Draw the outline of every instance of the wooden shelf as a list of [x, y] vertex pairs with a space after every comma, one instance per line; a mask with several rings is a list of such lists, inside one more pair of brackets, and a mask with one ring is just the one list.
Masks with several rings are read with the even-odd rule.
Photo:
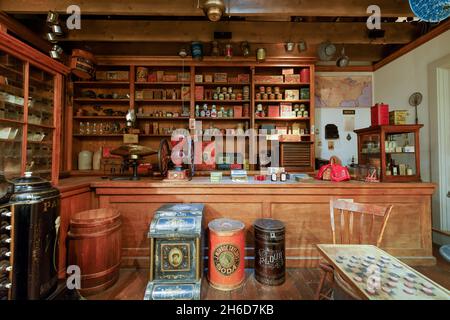
[[22, 141], [23, 140], [11, 139], [1, 139], [0, 137], [0, 142], [15, 143], [21, 143]]
[[119, 137], [123, 137], [123, 134], [102, 134], [104, 135], [96, 134], [73, 134], [74, 137], [83, 138], [83, 137], [90, 138], [110, 138]]
[[250, 117], [213, 117], [195, 117], [196, 120], [205, 120], [222, 121], [228, 121], [245, 120], [250, 120]]
[[237, 82], [227, 83], [211, 83], [207, 82], [209, 83], [195, 83], [195, 86], [212, 86], [216, 87], [229, 86], [249, 86], [252, 84], [248, 83], [241, 83]]
[[259, 100], [255, 99], [255, 104], [262, 103], [309, 103], [310, 101], [309, 99], [297, 100]]
[[246, 103], [250, 103], [250, 100], [195, 100], [196, 103], [207, 103], [224, 104], [233, 104]]
[[111, 86], [118, 87], [125, 87], [130, 85], [130, 81], [77, 81], [73, 83], [75, 86], [84, 87], [107, 87]]
[[30, 144], [48, 145], [52, 145], [52, 141], [34, 141], [28, 140], [27, 143]]
[[311, 84], [308, 82], [304, 82], [300, 83], [256, 83], [253, 85], [258, 86], [273, 86], [284, 87], [301, 86], [308, 86]]
[[105, 103], [129, 103], [130, 101], [130, 99], [99, 99], [81, 98], [76, 98], [75, 97], [74, 102], [83, 103], [93, 103], [91, 104], [100, 103], [98, 104]]
[[158, 137], [170, 137], [173, 135], [169, 134], [139, 134], [139, 137], [147, 138]]
[[175, 85], [190, 86], [190, 82], [181, 82], [175, 81], [177, 82], [135, 82], [135, 86], [144, 86], [161, 85]]
[[55, 127], [54, 126], [44, 125], [29, 123], [28, 122], [28, 126], [41, 128], [46, 129], [55, 129]]
[[188, 117], [145, 117], [139, 116], [141, 117], [137, 117], [137, 120], [165, 120], [169, 121], [174, 120], [187, 120], [190, 118]]
[[255, 121], [259, 120], [264, 121], [272, 121], [276, 120], [283, 121], [291, 121], [306, 120], [304, 121], [309, 120], [311, 119], [308, 117], [294, 117], [290, 118], [272, 117], [255, 117]]
[[151, 103], [180, 103], [184, 102], [186, 103], [190, 103], [190, 100], [174, 99], [136, 99], [135, 101], [136, 103], [140, 102]]
[[125, 116], [73, 116], [73, 119], [80, 120], [84, 119], [85, 120], [89, 119], [100, 120], [109, 120], [107, 119], [113, 120], [113, 119], [126, 121], [126, 120]]
[[24, 125], [24, 122], [17, 120], [8, 119], [4, 118], [0, 118], [0, 122], [4, 122], [20, 125]]

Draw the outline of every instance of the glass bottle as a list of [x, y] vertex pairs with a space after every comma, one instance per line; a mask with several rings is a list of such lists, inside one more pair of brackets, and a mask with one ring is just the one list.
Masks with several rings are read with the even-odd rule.
[[199, 104], [196, 104], [195, 109], [195, 117], [200, 117], [200, 108]]
[[95, 135], [97, 134], [97, 124], [95, 123], [93, 123], [92, 128], [92, 134]]
[[90, 122], [89, 124], [89, 122], [86, 122], [85, 130], [85, 134], [87, 135], [91, 134]]
[[216, 118], [217, 117], [217, 113], [216, 106], [214, 103], [212, 106], [211, 112], [211, 116], [212, 118]]
[[80, 122], [79, 127], [79, 134], [84, 135], [85, 133], [85, 126], [83, 122]]

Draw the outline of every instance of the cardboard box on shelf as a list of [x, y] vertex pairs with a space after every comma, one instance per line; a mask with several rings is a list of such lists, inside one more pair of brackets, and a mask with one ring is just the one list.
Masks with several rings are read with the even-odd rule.
[[217, 83], [227, 83], [227, 73], [214, 73], [214, 82]]
[[284, 76], [284, 82], [287, 83], [300, 83], [300, 75], [298, 74], [287, 74], [285, 75]]
[[285, 100], [299, 100], [299, 90], [285, 90]]
[[162, 82], [163, 80], [164, 75], [164, 71], [156, 71], [157, 80], [158, 82]]
[[269, 105], [268, 108], [268, 117], [279, 117], [280, 115], [280, 106], [278, 105]]
[[177, 77], [179, 82], [189, 82], [190, 80], [190, 73], [188, 72], [182, 72], [178, 73]]
[[265, 83], [263, 84], [270, 83], [283, 83], [284, 77], [283, 75], [255, 75], [254, 78], [255, 82], [258, 83]]
[[294, 73], [294, 69], [292, 68], [283, 68], [282, 70], [282, 74], [285, 75], [293, 75]]
[[237, 106], [233, 106], [233, 111], [235, 119], [236, 118], [241, 118], [242, 116], [242, 105], [235, 105]]
[[292, 104], [290, 103], [280, 103], [280, 116], [283, 118], [287, 118], [292, 117], [293, 112], [292, 109]]
[[157, 74], [154, 72], [152, 72], [148, 74], [148, 80], [146, 81], [151, 82], [157, 82]]
[[181, 99], [187, 101], [185, 100], [190, 100], [190, 87], [186, 86], [183, 86], [181, 89]]
[[204, 98], [204, 87], [202, 86], [195, 86], [195, 99], [198, 100], [203, 100]]
[[196, 75], [195, 76], [195, 83], [202, 83], [203, 81], [203, 75], [199, 74], [198, 74]]
[[250, 74], [238, 74], [238, 77], [237, 82], [242, 83], [249, 83], [250, 81]]
[[204, 74], [204, 82], [207, 83], [211, 83], [213, 82], [213, 78], [212, 74]]
[[127, 71], [107, 71], [106, 76], [107, 79], [105, 80], [125, 81], [129, 80], [129, 72]]
[[175, 74], [166, 74], [164, 75], [163, 76], [163, 80], [161, 81], [166, 82], [176, 82], [178, 80], [178, 76]]

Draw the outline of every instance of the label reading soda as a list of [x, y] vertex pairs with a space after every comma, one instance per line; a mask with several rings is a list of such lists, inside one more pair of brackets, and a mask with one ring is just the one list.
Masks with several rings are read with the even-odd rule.
[[239, 265], [240, 261], [240, 254], [239, 250], [236, 246], [229, 244], [224, 244], [217, 247], [214, 252], [214, 264], [217, 271], [222, 274], [228, 276], [234, 273], [237, 269]]

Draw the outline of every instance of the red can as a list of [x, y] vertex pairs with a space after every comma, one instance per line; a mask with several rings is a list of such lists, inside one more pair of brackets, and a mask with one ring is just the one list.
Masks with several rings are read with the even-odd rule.
[[308, 68], [302, 68], [300, 72], [300, 82], [303, 83], [309, 83], [310, 81], [310, 69]]
[[222, 218], [213, 220], [208, 224], [209, 230], [209, 265], [208, 278], [212, 287], [221, 290], [232, 290], [241, 286], [245, 279], [245, 224], [236, 220]]
[[375, 106], [371, 107], [371, 124], [372, 126], [381, 125], [389, 125], [389, 105], [381, 103], [381, 104], [377, 103]]

